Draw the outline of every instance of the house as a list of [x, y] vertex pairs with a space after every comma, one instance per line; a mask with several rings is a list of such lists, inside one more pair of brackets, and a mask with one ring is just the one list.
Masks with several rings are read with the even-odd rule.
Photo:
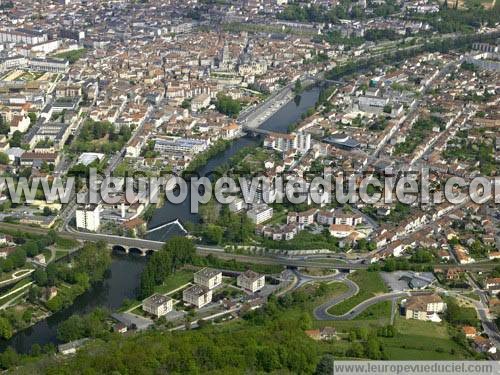
[[196, 306], [198, 309], [208, 304], [212, 301], [212, 290], [204, 286], [199, 285], [195, 285], [188, 288], [183, 291], [183, 301], [187, 303]]
[[475, 262], [475, 260], [474, 259], [470, 257], [467, 250], [461, 245], [460, 244], [456, 244], [453, 248], [456, 257], [460, 264], [467, 264]]
[[250, 270], [247, 270], [239, 275], [237, 278], [237, 285], [245, 290], [249, 292], [254, 293], [262, 289], [265, 285], [265, 276]]
[[321, 340], [320, 335], [320, 331], [319, 329], [316, 329], [312, 330], [308, 330], [304, 331], [305, 334], [314, 340], [318, 341]]
[[191, 107], [192, 111], [196, 112], [202, 109], [207, 108], [210, 104], [210, 100], [211, 100], [210, 96], [206, 93], [203, 93], [193, 98], [191, 102]]
[[386, 250], [391, 253], [394, 257], [399, 257], [403, 254], [404, 250], [403, 243], [399, 240], [397, 240], [387, 245], [387, 249]]
[[12, 254], [16, 249], [16, 247], [14, 246], [8, 246], [10, 247], [6, 247], [0, 248], [0, 258], [5, 259], [6, 259], [8, 255]]
[[230, 202], [228, 207], [231, 212], [237, 212], [241, 211], [244, 207], [246, 207], [245, 201], [241, 198], [235, 197], [235, 198], [231, 203]]
[[317, 213], [317, 220], [318, 224], [325, 225], [332, 225], [334, 222], [334, 213], [330, 211], [326, 211], [322, 210]]
[[285, 240], [286, 241], [293, 239], [298, 233], [298, 228], [297, 224], [285, 224], [281, 225], [269, 225], [261, 227], [260, 233], [265, 237], [277, 241]]
[[51, 152], [24, 152], [20, 158], [20, 164], [23, 166], [27, 166], [29, 167], [34, 166], [41, 165], [45, 163], [49, 165], [54, 165], [58, 164], [60, 158], [59, 153]]
[[448, 268], [445, 276], [447, 281], [455, 280], [459, 280], [464, 271], [462, 269], [456, 268]]
[[362, 223], [363, 219], [361, 215], [356, 213], [351, 212], [347, 212], [341, 209], [337, 209], [334, 213], [334, 223], [338, 225], [344, 225], [355, 226]]
[[43, 299], [44, 297], [45, 301], [48, 301], [57, 296], [58, 292], [57, 288], [53, 286], [54, 287], [48, 287], [44, 289], [44, 294]]
[[331, 340], [337, 338], [337, 336], [336, 331], [334, 327], [324, 327], [320, 329], [308, 330], [305, 331], [306, 335], [307, 335], [314, 340]]
[[46, 264], [46, 259], [44, 254], [39, 254], [33, 257], [34, 262], [44, 265]]
[[208, 289], [212, 289], [222, 284], [222, 272], [214, 269], [208, 268], [204, 268], [194, 274], [194, 282], [199, 285], [207, 287]]
[[30, 125], [30, 118], [27, 116], [16, 115], [12, 117], [12, 120], [10, 124], [9, 135], [10, 136], [11, 136], [17, 131], [24, 133], [27, 131]]
[[120, 322], [118, 323], [116, 323], [113, 328], [114, 332], [119, 333], [126, 333], [128, 329], [126, 325]]
[[480, 352], [494, 354], [496, 353], [496, 348], [491, 341], [487, 338], [480, 336], [475, 336], [473, 339], [473, 344], [476, 349]]
[[449, 251], [445, 249], [440, 249], [438, 253], [439, 258], [443, 261], [449, 261], [451, 258]]
[[485, 287], [491, 295], [497, 295], [500, 291], [500, 278], [496, 277], [497, 278], [488, 278], [485, 283]]
[[490, 260], [499, 259], [500, 257], [500, 252], [496, 251], [498, 252], [490, 252], [489, 254], [489, 258]]
[[0, 246], [3, 245], [7, 244], [7, 243], [12, 241], [12, 238], [9, 236], [2, 234], [0, 234]]
[[413, 296], [411, 297], [404, 303], [405, 313], [405, 319], [414, 319], [426, 321], [428, 320], [435, 321], [441, 321], [435, 314], [445, 311], [446, 305], [441, 298], [441, 297], [436, 294], [430, 294], [426, 295]]
[[354, 228], [352, 226], [343, 224], [332, 224], [329, 229], [330, 233], [333, 237], [340, 238], [344, 238], [348, 236], [353, 232], [354, 232]]
[[469, 326], [463, 326], [462, 329], [463, 333], [465, 334], [466, 338], [472, 339], [477, 335], [477, 331], [475, 327]]
[[59, 345], [58, 350], [61, 354], [66, 355], [72, 354], [76, 353], [77, 349], [81, 348], [89, 339], [87, 338], [83, 338], [78, 340], [72, 341], [68, 343]]
[[240, 131], [240, 127], [236, 123], [232, 123], [222, 128], [223, 134], [224, 139], [232, 139], [236, 137], [238, 135]]
[[173, 308], [173, 302], [171, 298], [157, 293], [149, 297], [143, 301], [142, 309], [146, 312], [158, 317], [165, 315], [170, 312]]
[[287, 224], [296, 223], [302, 228], [305, 226], [310, 225], [314, 223], [314, 218], [317, 211], [317, 210], [313, 208], [306, 211], [300, 212], [289, 212], [287, 215]]

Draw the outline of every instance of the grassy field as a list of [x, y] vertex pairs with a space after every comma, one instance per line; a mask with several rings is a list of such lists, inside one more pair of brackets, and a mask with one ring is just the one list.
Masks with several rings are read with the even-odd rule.
[[463, 294], [464, 296], [472, 299], [478, 301], [480, 300], [480, 298], [476, 293], [472, 292]]
[[86, 51], [85, 48], [80, 48], [82, 49], [78, 49], [65, 52], [54, 55], [53, 57], [64, 59], [67, 59], [71, 65], [77, 61], [77, 60], [84, 56]]
[[193, 280], [193, 271], [185, 271], [181, 270], [174, 273], [166, 278], [163, 284], [156, 287], [154, 292], [161, 293], [167, 293]]
[[428, 359], [437, 359], [441, 360], [448, 359], [464, 359], [471, 358], [470, 354], [462, 347], [451, 339], [447, 322], [437, 323], [422, 321], [411, 319], [407, 320], [403, 317], [398, 315], [395, 320], [395, 326], [397, 333], [393, 338], [381, 338], [385, 351], [391, 360]]
[[392, 303], [391, 301], [383, 301], [371, 306], [364, 311], [353, 320], [375, 320], [386, 319], [390, 319]]
[[11, 294], [7, 296], [6, 295], [10, 292], [27, 284], [31, 281], [29, 278], [24, 278], [16, 283], [16, 284], [9, 289], [4, 292], [0, 298], [0, 305], [1, 305], [18, 296], [22, 294], [27, 292], [29, 288], [25, 288], [21, 290]]
[[365, 310], [364, 312], [352, 320], [338, 321], [333, 322], [329, 321], [316, 321], [314, 325], [317, 328], [334, 325], [339, 332], [348, 332], [359, 327], [376, 327], [388, 325], [390, 324], [391, 305], [392, 305], [390, 301], [385, 301], [374, 305]]
[[[286, 313], [290, 315], [296, 314], [301, 315], [306, 312], [313, 316], [313, 310], [318, 306], [332, 298], [338, 296], [347, 291], [347, 287], [345, 284], [338, 282], [325, 282], [323, 283], [313, 283], [302, 286], [298, 291], [303, 292], [307, 295], [315, 297], [304, 303], [304, 306], [299, 309], [291, 309]], [[319, 327], [324, 326], [330, 326], [333, 322], [314, 321], [313, 324]], [[320, 285], [323, 290], [320, 294], [319, 290]]]
[[364, 270], [359, 270], [347, 277], [353, 281], [359, 286], [359, 293], [341, 303], [330, 308], [328, 312], [334, 315], [343, 315], [363, 301], [379, 294], [388, 292], [387, 287], [377, 272], [371, 272]]

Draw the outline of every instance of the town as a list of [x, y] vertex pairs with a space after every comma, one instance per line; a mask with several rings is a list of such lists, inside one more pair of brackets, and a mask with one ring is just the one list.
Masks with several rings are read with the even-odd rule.
[[[500, 219], [494, 187], [500, 173], [500, 6], [496, 1], [380, 0], [303, 1], [269, 0], [201, 1], [150, 0], [146, 1], [63, 0], [43, 2], [17, 0], [0, 2], [0, 369], [46, 373], [63, 363], [67, 371], [207, 373], [218, 370], [245, 372], [332, 373], [333, 359], [412, 360], [498, 360], [500, 345]], [[380, 195], [385, 198], [338, 201], [338, 191], [319, 189], [319, 201], [299, 192], [300, 204], [286, 194], [269, 194], [264, 185], [283, 181], [317, 192], [316, 178], [344, 181], [339, 188], [362, 187], [367, 179], [425, 181], [432, 199], [426, 200], [414, 190], [402, 201], [397, 191], [372, 184], [365, 186], [368, 196]], [[199, 186], [189, 186], [183, 202], [171, 202], [194, 175], [215, 183], [217, 178], [257, 178], [260, 182], [249, 201], [243, 185], [231, 193], [231, 204], [219, 203], [213, 190], [195, 212], [189, 206]], [[132, 189], [140, 191], [141, 179], [165, 177], [166, 183], [130, 197], [124, 188], [112, 191], [112, 200], [90, 200], [93, 189], [103, 189], [107, 177], [134, 178]], [[43, 180], [53, 187], [76, 177], [75, 187], [66, 197], [48, 195], [45, 187], [33, 183]], [[163, 358], [163, 363], [124, 364], [124, 342], [145, 358]], [[202, 349], [210, 337], [216, 350]], [[97, 187], [86, 184], [96, 172]], [[450, 202], [449, 191], [463, 200]]]

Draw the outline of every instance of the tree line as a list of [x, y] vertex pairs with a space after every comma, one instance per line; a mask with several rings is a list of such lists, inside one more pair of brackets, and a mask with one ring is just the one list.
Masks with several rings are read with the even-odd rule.
[[162, 249], [154, 253], [149, 260], [141, 276], [140, 291], [140, 297], [144, 299], [154, 293], [155, 287], [162, 284], [166, 278], [187, 263], [191, 263], [196, 253], [196, 249], [192, 241], [184, 237], [173, 237], [166, 242]]

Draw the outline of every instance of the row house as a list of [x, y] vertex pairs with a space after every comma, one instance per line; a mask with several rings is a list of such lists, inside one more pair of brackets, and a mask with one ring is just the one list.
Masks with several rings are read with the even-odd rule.
[[280, 241], [284, 240], [287, 241], [293, 239], [297, 234], [299, 230], [298, 226], [295, 224], [285, 224], [287, 225], [273, 226], [264, 226], [257, 230], [259, 235], [260, 233], [265, 237], [271, 239], [275, 241]]
[[313, 224], [315, 215], [316, 215], [317, 209], [312, 208], [306, 211], [300, 212], [289, 212], [287, 216], [287, 224], [295, 223], [299, 225], [300, 228], [304, 228], [302, 227]]

